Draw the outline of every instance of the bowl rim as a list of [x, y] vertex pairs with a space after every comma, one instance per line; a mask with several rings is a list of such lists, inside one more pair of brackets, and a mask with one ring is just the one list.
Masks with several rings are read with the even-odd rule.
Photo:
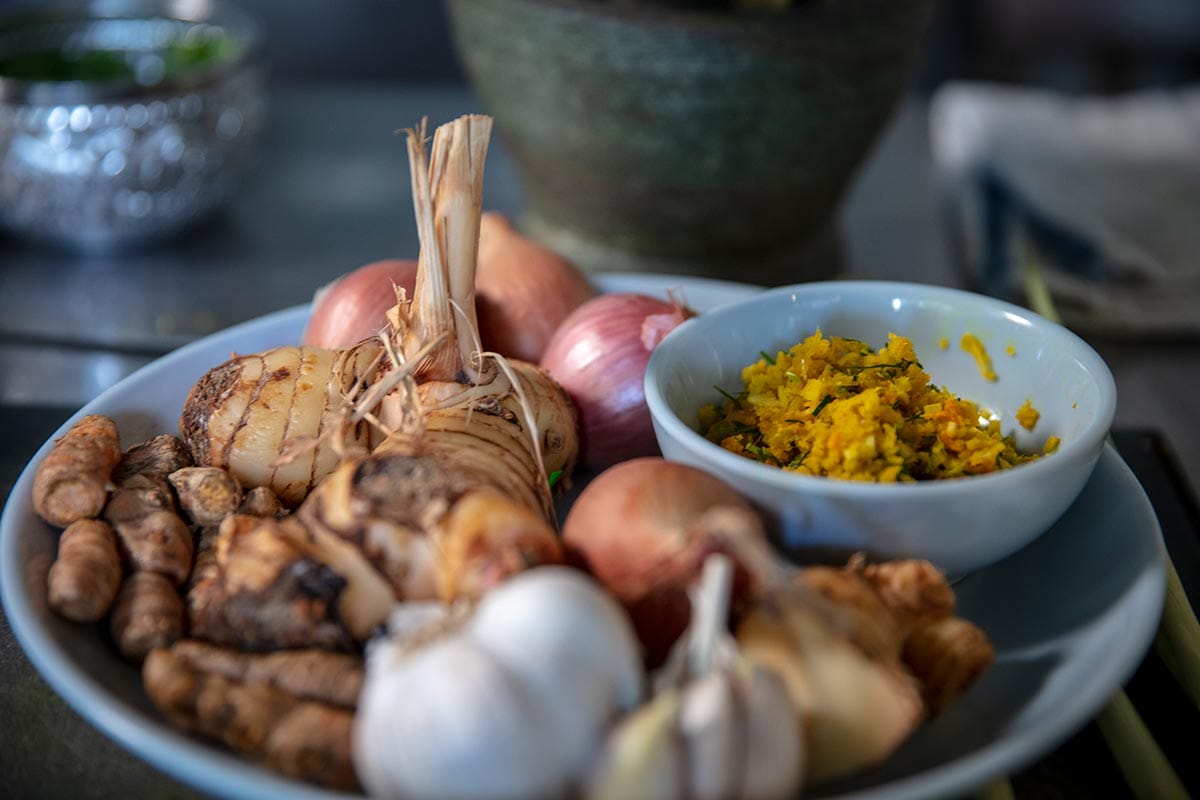
[[0, 103], [35, 106], [88, 103], [153, 96], [198, 89], [218, 83], [259, 60], [264, 44], [263, 29], [254, 17], [224, 0], [87, 0], [73, 2], [58, 0], [47, 5], [22, 3], [0, 12], [0, 31], [18, 30], [22, 27], [60, 22], [78, 22], [82, 24], [106, 20], [144, 20], [159, 19], [180, 22], [195, 26], [214, 25], [222, 28], [242, 46], [232, 58], [189, 70], [168, 80], [147, 86], [129, 78], [93, 81], [83, 80], [64, 81], [19, 79], [0, 75]]
[[[1065, 327], [1013, 303], [966, 290], [913, 282], [866, 280], [812, 281], [777, 287], [750, 298], [726, 305], [686, 321], [666, 336], [652, 352], [645, 374], [644, 392], [652, 420], [683, 447], [710, 460], [714, 469], [784, 491], [823, 495], [849, 500], [885, 499], [890, 502], [908, 498], [925, 502], [972, 491], [1005, 491], [1059, 469], [1065, 461], [1095, 464], [1116, 412], [1116, 385], [1110, 369], [1090, 344]], [[823, 477], [790, 472], [740, 456], [703, 437], [670, 408], [661, 387], [673, 349], [698, 332], [723, 325], [727, 318], [743, 314], [746, 307], [781, 303], [786, 296], [794, 299], [847, 292], [868, 296], [904, 293], [930, 299], [970, 303], [999, 313], [1011, 322], [1039, 328], [1050, 344], [1069, 347], [1098, 387], [1099, 407], [1078, 436], [1062, 442], [1051, 458], [1043, 458], [990, 473], [937, 480], [885, 483]]]

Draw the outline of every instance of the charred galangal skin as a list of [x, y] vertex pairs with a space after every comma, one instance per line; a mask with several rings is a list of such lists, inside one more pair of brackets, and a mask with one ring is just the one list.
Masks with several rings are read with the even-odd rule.
[[282, 531], [296, 522], [232, 514], [223, 521], [212, 544], [205, 543], [187, 598], [189, 628], [192, 636], [223, 645], [256, 652], [301, 647], [349, 650], [355, 646], [339, 615], [338, 602], [346, 583], [336, 572], [300, 552]]

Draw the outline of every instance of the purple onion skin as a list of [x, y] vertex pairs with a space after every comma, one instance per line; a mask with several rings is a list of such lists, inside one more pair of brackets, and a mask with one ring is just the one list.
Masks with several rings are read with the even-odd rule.
[[[645, 399], [643, 381], [652, 348], [644, 342], [644, 328], [660, 333], [663, 328], [679, 324], [689, 315], [680, 304], [634, 293], [612, 293], [598, 296], [577, 307], [558, 328], [540, 363], [567, 391], [580, 414], [581, 462], [592, 469], [601, 469], [632, 458], [660, 454]], [[656, 318], [647, 325], [647, 317]]]

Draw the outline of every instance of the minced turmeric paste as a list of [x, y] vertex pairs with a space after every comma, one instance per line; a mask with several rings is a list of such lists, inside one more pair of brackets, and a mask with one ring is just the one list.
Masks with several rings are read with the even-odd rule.
[[820, 330], [785, 352], [767, 354], [743, 370], [744, 392], [729, 398], [722, 408], [710, 404], [699, 412], [704, 436], [733, 452], [797, 473], [853, 480], [883, 482], [930, 480], [987, 473], [1037, 459], [1040, 455], [1017, 452], [1011, 435], [1002, 435], [999, 420], [982, 421], [979, 406], [934, 385], [920, 363], [910, 340], [893, 333], [877, 352], [860, 340], [836, 337], [825, 338]]
[[968, 332], [963, 334], [960, 343], [961, 349], [970, 354], [974, 359], [982, 377], [989, 381], [996, 381], [998, 377], [993, 368], [991, 360], [981, 340], [973, 334]]
[[1027, 399], [1015, 413], [1015, 416], [1019, 424], [1027, 430], [1033, 430], [1040, 418], [1040, 413], [1034, 408], [1030, 399]]

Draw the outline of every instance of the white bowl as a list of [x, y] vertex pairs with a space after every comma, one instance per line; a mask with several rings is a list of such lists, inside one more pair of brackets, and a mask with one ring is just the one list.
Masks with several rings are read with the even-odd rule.
[[[646, 374], [646, 396], [663, 456], [704, 468], [736, 487], [762, 509], [785, 551], [820, 556], [863, 550], [878, 556], [927, 558], [953, 576], [978, 569], [1020, 549], [1046, 530], [1072, 504], [1093, 471], [1115, 412], [1115, 387], [1110, 371], [1096, 352], [1075, 334], [1020, 307], [980, 295], [946, 288], [908, 283], [849, 281], [812, 283], [780, 288], [701, 315], [679, 327], [654, 350]], [[1059, 450], [1046, 457], [996, 473], [946, 480], [888, 484], [831, 479], [791, 473], [739, 456], [705, 439], [697, 432], [699, 408], [722, 400], [716, 386], [734, 393], [742, 389], [741, 370], [765, 351], [785, 350], [820, 328], [825, 335], [857, 338], [878, 349], [892, 332], [911, 338], [918, 357], [936, 384], [999, 415], [1004, 433], [1014, 433], [1019, 450], [1039, 451], [1050, 434], [1061, 438]], [[990, 356], [999, 380], [986, 381], [974, 359], [958, 346], [967, 331], [980, 338]], [[1042, 416], [1031, 433], [1018, 425], [1013, 414], [1029, 399]]]

